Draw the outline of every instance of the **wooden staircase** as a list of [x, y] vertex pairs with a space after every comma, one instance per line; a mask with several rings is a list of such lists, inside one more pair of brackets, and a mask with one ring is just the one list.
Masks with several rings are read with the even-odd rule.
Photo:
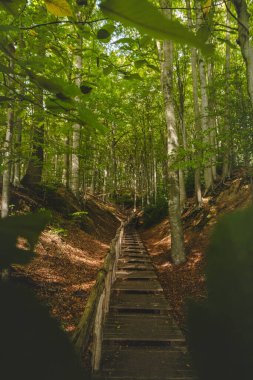
[[190, 367], [189, 360], [185, 344], [185, 339], [170, 314], [170, 308], [156, 275], [150, 258], [137, 232], [133, 227], [129, 225], [125, 232], [121, 254], [116, 272], [117, 278], [113, 285], [111, 294], [110, 309], [106, 319], [103, 334], [102, 354], [100, 371], [94, 375], [94, 379], [105, 380], [179, 380], [195, 380], [196, 378]]

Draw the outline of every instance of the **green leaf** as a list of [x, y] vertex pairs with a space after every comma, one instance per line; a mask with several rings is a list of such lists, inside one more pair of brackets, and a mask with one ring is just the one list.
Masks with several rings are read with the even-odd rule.
[[62, 91], [62, 86], [59, 85], [55, 80], [47, 78], [43, 76], [38, 75], [31, 73], [30, 76], [32, 80], [36, 82], [39, 86], [48, 91], [54, 93], [61, 93]]
[[47, 8], [48, 12], [52, 13], [55, 16], [63, 17], [68, 16], [73, 16], [73, 14], [69, 4], [67, 1], [68, 0], [45, 0], [45, 4]]
[[0, 96], [0, 102], [12, 101], [14, 99], [4, 96]]
[[232, 43], [228, 39], [218, 38], [217, 39], [217, 40], [223, 43], [225, 43], [230, 47], [233, 49], [237, 49], [237, 46]]
[[168, 19], [159, 12], [158, 9], [146, 0], [105, 0], [100, 6], [105, 15], [113, 19], [114, 20], [122, 22], [123, 25], [135, 27], [142, 33], [148, 34], [158, 39], [166, 40], [171, 39], [177, 42], [184, 43], [200, 48], [205, 52], [210, 50], [203, 42], [201, 38], [196, 36], [196, 35], [178, 21]]
[[124, 79], [129, 80], [140, 80], [142, 79], [139, 74], [135, 73], [131, 74], [128, 74], [124, 76]]
[[48, 110], [54, 111], [58, 112], [63, 113], [67, 111], [71, 110], [75, 108], [75, 102], [68, 98], [69, 99], [62, 99], [58, 97], [56, 98], [52, 98], [50, 97], [46, 99], [45, 103]]
[[103, 29], [98, 30], [97, 34], [97, 38], [101, 40], [102, 40], [106, 39], [110, 37], [111, 33], [109, 33], [106, 29], [102, 28]]
[[18, 31], [19, 29], [19, 28], [13, 25], [0, 25], [0, 31], [4, 32], [13, 31]]
[[94, 128], [100, 132], [103, 133], [105, 132], [105, 127], [99, 122], [97, 117], [93, 112], [88, 109], [82, 104], [80, 104], [78, 109], [79, 113], [79, 117], [81, 121], [90, 126]]
[[209, 39], [211, 31], [208, 22], [204, 22], [200, 27], [197, 32], [197, 37], [203, 41], [204, 42], [205, 42]]
[[147, 67], [148, 67], [157, 72], [160, 72], [160, 70], [157, 66], [147, 63]]
[[30, 78], [41, 87], [46, 90], [57, 95], [58, 98], [62, 100], [68, 100], [70, 96], [71, 97], [75, 97], [83, 95], [79, 87], [72, 83], [70, 84], [64, 81], [63, 79], [59, 78], [47, 78], [43, 76], [34, 74], [33, 72], [29, 71], [28, 71]]
[[84, 94], [89, 94], [93, 89], [93, 87], [85, 83], [81, 85], [80, 88], [81, 92]]
[[149, 35], [144, 35], [139, 41], [140, 48], [141, 47], [143, 48], [146, 47], [151, 43], [152, 39]]
[[17, 16], [19, 12], [20, 7], [25, 5], [26, 1], [27, 0], [0, 0], [0, 6], [1, 6], [8, 12], [14, 15], [15, 16]]
[[[41, 232], [43, 231], [50, 219], [50, 213], [45, 211], [21, 216], [11, 216], [0, 220], [0, 237], [1, 241], [0, 260], [0, 267], [7, 268], [12, 264], [26, 264], [32, 259], [34, 255], [33, 250], [36, 243]], [[17, 247], [18, 238], [25, 238], [29, 244], [28, 250], [24, 250]]]
[[131, 38], [121, 38], [113, 42], [113, 44], [126, 43], [130, 44], [135, 42], [135, 40]]
[[109, 75], [113, 70], [113, 65], [108, 65], [107, 67], [103, 68], [103, 74], [105, 75]]
[[145, 60], [138, 60], [134, 62], [134, 65], [137, 67], [135, 68], [140, 68], [146, 65], [147, 65], [148, 62]]
[[10, 68], [6, 66], [1, 63], [0, 64], [0, 72], [2, 72], [6, 74], [13, 73], [13, 69]]
[[88, 4], [88, 0], [77, 0], [77, 5], [82, 6], [87, 6]]

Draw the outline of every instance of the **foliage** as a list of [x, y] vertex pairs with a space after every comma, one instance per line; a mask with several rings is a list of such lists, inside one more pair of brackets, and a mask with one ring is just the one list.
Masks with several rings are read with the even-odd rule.
[[158, 199], [156, 204], [154, 205], [148, 205], [144, 208], [143, 221], [144, 227], [150, 227], [158, 223], [163, 220], [167, 215], [168, 217], [168, 204], [167, 199], [163, 197]]
[[206, 270], [208, 293], [208, 300], [199, 304], [191, 304], [189, 311], [189, 337], [191, 349], [201, 379], [205, 380], [214, 379], [221, 380], [226, 378], [233, 379], [248, 379], [252, 372], [253, 322], [253, 277], [252, 271], [253, 259], [252, 238], [253, 208], [238, 211], [224, 217], [215, 228], [207, 254], [207, 263]]
[[127, 4], [124, 0], [106, 0], [101, 5], [102, 11], [108, 16], [115, 20], [123, 23], [124, 25], [136, 27], [140, 32], [149, 34], [158, 39], [172, 39], [177, 42], [186, 43], [200, 48], [207, 52], [207, 48], [200, 37], [197, 37], [189, 30], [179, 22], [177, 21], [167, 19], [158, 11], [156, 7], [146, 0], [140, 0], [137, 2], [133, 0], [128, 0]]
[[[0, 220], [0, 233], [2, 244], [0, 255], [0, 268], [8, 268], [12, 264], [26, 264], [33, 258], [34, 254], [33, 250], [36, 243], [39, 235], [43, 230], [49, 221], [50, 217], [50, 213], [46, 211], [42, 212], [38, 212], [33, 214], [29, 214], [21, 216], [11, 216]], [[23, 238], [28, 243], [26, 250], [18, 248], [17, 244], [19, 238]]]

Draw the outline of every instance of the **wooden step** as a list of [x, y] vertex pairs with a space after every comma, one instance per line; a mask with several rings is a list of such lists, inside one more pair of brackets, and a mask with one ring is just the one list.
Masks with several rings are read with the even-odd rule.
[[163, 291], [160, 284], [159, 283], [156, 279], [153, 279], [146, 281], [137, 280], [133, 281], [123, 281], [119, 279], [117, 279], [113, 285], [112, 290], [117, 291], [129, 292], [134, 293], [152, 293], [161, 292]]
[[118, 263], [118, 269], [125, 270], [140, 270], [145, 271], [154, 270], [154, 268], [152, 264], [146, 263], [134, 263]]
[[118, 314], [108, 315], [105, 324], [103, 338], [103, 342], [119, 342], [122, 344], [136, 344], [145, 343], [149, 345], [155, 345], [179, 343], [186, 342], [181, 332], [173, 320], [171, 316], [149, 314], [144, 316], [141, 314], [132, 314], [124, 315]]
[[113, 347], [107, 347], [106, 351], [107, 353], [104, 357], [102, 362], [103, 370], [103, 379], [107, 379], [142, 380], [196, 380], [196, 377], [191, 369], [189, 364], [190, 362], [188, 357], [184, 350], [176, 349], [169, 349], [166, 347], [124, 347], [117, 345]]
[[146, 262], [151, 262], [151, 258], [147, 255], [148, 256], [133, 256], [123, 255], [125, 256], [121, 256], [118, 261], [121, 262], [126, 262], [124, 261], [133, 262], [141, 263]]
[[135, 252], [123, 251], [122, 250], [120, 258], [128, 257], [131, 258], [131, 257], [138, 258], [136, 257], [145, 258], [150, 258], [150, 257], [146, 251]]
[[124, 311], [127, 312], [143, 313], [166, 314], [171, 309], [168, 303], [163, 294], [159, 293], [160, 294], [135, 294], [121, 293], [117, 294], [116, 291], [113, 295], [110, 306], [111, 311], [117, 311], [123, 313]]
[[157, 278], [156, 273], [155, 275], [154, 271], [144, 271], [126, 270], [119, 270], [115, 273], [118, 278], [127, 280], [128, 279], [150, 279]]

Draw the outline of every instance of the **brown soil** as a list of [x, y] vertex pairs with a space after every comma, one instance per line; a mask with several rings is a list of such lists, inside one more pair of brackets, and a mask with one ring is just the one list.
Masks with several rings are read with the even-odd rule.
[[12, 274], [14, 278], [32, 287], [43, 303], [48, 305], [52, 315], [58, 320], [65, 331], [72, 333], [79, 321], [91, 289], [94, 284], [98, 270], [102, 267], [105, 255], [120, 223], [121, 216], [114, 206], [106, 204], [91, 196], [86, 200], [85, 209], [88, 214], [82, 213], [83, 208], [68, 191], [63, 188], [46, 191], [42, 188], [37, 188], [32, 191], [25, 189], [17, 191], [12, 190], [12, 198], [13, 212], [22, 214], [41, 208], [50, 208], [53, 213], [53, 218], [48, 227], [42, 233], [36, 247], [36, 258], [26, 267], [16, 266], [12, 268]]
[[173, 265], [170, 258], [170, 249], [169, 224], [167, 220], [164, 220], [160, 223], [142, 232], [142, 238], [152, 257], [158, 275], [167, 297], [173, 309], [174, 316], [182, 329], [186, 329], [187, 302], [189, 299], [200, 300], [206, 297], [205, 275], [204, 271], [205, 261], [205, 253], [213, 227], [216, 223], [218, 218], [224, 214], [239, 208], [243, 208], [252, 204], [252, 188], [247, 179], [234, 177], [230, 180], [216, 187], [212, 195], [205, 197], [202, 209], [197, 209], [194, 205], [194, 200], [190, 201], [187, 208], [183, 214], [183, 218], [187, 258], [186, 262], [178, 266]]

